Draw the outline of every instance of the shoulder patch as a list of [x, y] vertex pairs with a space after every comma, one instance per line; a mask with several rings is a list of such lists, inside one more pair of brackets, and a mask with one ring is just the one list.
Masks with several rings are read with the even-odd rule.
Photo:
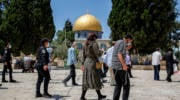
[[45, 53], [46, 53], [44, 49], [40, 52]]
[[5, 50], [5, 53], [7, 53], [7, 50]]

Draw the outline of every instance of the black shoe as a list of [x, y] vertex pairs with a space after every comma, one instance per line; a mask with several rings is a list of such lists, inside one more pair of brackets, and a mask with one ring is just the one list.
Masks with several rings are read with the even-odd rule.
[[12, 80], [14, 79], [10, 80], [10, 82], [15, 83], [16, 81], [17, 80]]
[[99, 97], [98, 95], [98, 100], [101, 100], [106, 98], [106, 95], [100, 95]]
[[130, 78], [135, 78], [132, 76], [130, 76]]
[[9, 81], [5, 80], [2, 80], [3, 83], [7, 83]]
[[44, 96], [40, 93], [37, 93], [36, 96], [36, 98], [41, 97], [42, 97]]
[[44, 92], [43, 97], [51, 98], [53, 96], [48, 93], [45, 93]]
[[71, 85], [75, 86], [79, 86], [78, 85], [77, 83], [75, 83]]
[[1, 84], [0, 84], [1, 87], [3, 85]]
[[80, 100], [88, 100], [84, 97], [81, 97]]
[[167, 79], [166, 78], [167, 82], [172, 82], [172, 80], [171, 79]]
[[64, 86], [67, 87], [67, 83], [63, 81]]

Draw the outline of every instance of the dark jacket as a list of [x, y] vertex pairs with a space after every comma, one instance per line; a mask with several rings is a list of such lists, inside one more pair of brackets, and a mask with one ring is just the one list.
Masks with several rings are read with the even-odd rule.
[[37, 55], [37, 62], [41, 64], [42, 66], [47, 65], [48, 65], [49, 61], [49, 55], [45, 47], [41, 46], [42, 47], [39, 47]]
[[173, 53], [170, 51], [169, 50], [166, 54], [166, 58], [165, 56], [166, 61], [166, 65], [174, 65], [172, 64], [176, 62], [174, 60], [173, 57]]
[[11, 50], [9, 48], [5, 48], [3, 52], [3, 62], [10, 62], [12, 59], [11, 54]]

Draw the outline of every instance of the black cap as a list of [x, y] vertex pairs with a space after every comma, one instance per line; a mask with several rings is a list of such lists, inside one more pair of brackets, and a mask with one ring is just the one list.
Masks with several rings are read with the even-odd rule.
[[49, 39], [45, 38], [41, 39], [41, 45], [44, 45], [45, 42], [49, 42]]

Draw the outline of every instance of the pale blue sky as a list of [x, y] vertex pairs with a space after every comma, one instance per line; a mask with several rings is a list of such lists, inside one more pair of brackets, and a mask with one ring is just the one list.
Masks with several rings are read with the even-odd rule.
[[[68, 18], [72, 23], [74, 23], [76, 19], [82, 15], [87, 13], [87, 9], [88, 11], [88, 13], [94, 15], [101, 23], [103, 29], [104, 35], [103, 33], [103, 38], [108, 38], [110, 34], [110, 29], [107, 24], [107, 20], [110, 12], [111, 10], [111, 0], [51, 0], [51, 5], [53, 12], [54, 21], [56, 28], [56, 30], [62, 30], [65, 22]], [[180, 11], [180, 0], [176, 0], [178, 1], [178, 4], [176, 8]], [[180, 17], [176, 20], [180, 21]]]

